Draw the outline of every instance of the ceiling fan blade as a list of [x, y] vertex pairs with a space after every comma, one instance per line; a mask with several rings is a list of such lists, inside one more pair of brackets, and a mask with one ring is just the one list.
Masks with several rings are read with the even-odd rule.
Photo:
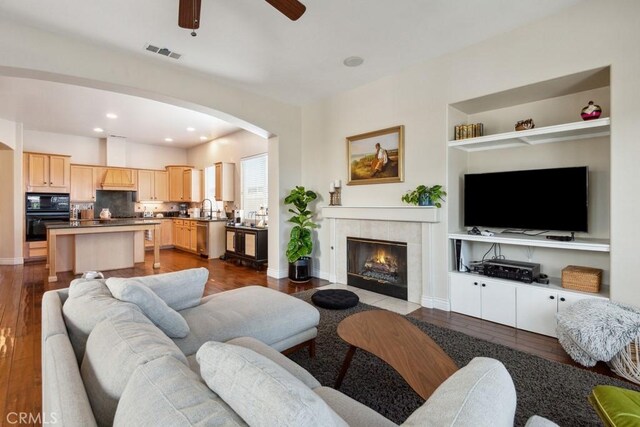
[[296, 0], [266, 0], [267, 2], [279, 11], [290, 19], [294, 21], [298, 19], [303, 15], [306, 10], [306, 6]]
[[179, 4], [178, 23], [179, 27], [189, 29], [198, 29], [200, 25], [200, 20], [201, 0], [179, 0]]

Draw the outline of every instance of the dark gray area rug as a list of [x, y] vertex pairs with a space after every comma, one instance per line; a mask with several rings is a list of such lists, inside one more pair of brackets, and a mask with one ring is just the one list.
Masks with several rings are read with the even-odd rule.
[[[602, 425], [586, 399], [594, 385], [607, 384], [640, 390], [633, 384], [560, 363], [548, 360], [408, 317], [406, 318], [427, 334], [450, 355], [460, 367], [464, 366], [473, 358], [479, 356], [495, 358], [503, 363], [512, 376], [517, 393], [517, 405], [515, 425], [523, 426], [528, 418], [535, 414], [548, 418], [561, 426], [577, 426]], [[355, 354], [340, 391], [368, 406], [399, 425], [424, 402], [395, 371], [379, 359], [359, 349]], [[318, 308], [320, 312], [320, 324], [318, 330], [316, 358], [310, 359], [307, 351], [300, 351], [289, 356], [306, 369], [320, 381], [322, 385], [333, 387], [348, 347], [337, 335], [337, 326], [341, 320], [355, 313], [379, 308], [360, 303], [355, 308], [337, 311]], [[293, 295], [311, 303], [310, 297], [316, 290], [310, 290]], [[415, 355], [428, 358], [430, 354]]]

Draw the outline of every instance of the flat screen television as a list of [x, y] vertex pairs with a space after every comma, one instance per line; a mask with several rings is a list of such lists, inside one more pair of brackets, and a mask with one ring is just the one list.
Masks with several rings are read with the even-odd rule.
[[588, 166], [576, 167], [469, 174], [464, 175], [464, 226], [490, 227], [510, 229], [567, 231], [576, 232], [588, 232]]

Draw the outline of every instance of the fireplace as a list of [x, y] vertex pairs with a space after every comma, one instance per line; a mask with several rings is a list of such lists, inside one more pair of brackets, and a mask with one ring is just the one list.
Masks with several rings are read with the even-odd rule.
[[408, 289], [407, 274], [407, 243], [359, 238], [347, 237], [347, 284], [353, 286], [401, 299], [407, 300]]

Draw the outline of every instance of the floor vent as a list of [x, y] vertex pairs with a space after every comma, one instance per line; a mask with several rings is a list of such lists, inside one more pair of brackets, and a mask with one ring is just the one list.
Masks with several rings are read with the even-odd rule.
[[145, 50], [175, 59], [179, 59], [182, 55], [178, 53], [172, 51], [166, 48], [162, 48], [149, 44], [145, 45]]

